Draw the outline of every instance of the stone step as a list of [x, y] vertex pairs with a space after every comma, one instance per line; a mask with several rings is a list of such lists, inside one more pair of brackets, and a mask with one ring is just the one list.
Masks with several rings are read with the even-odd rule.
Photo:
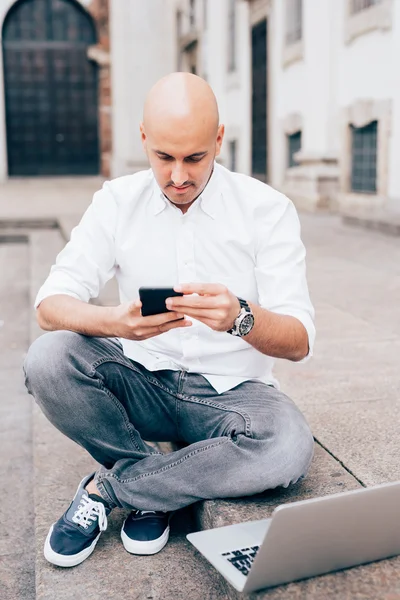
[[[226, 600], [227, 596], [219, 580], [218, 574], [206, 564], [199, 564], [196, 552], [186, 538], [186, 533], [193, 531], [192, 510], [179, 511], [172, 520], [170, 542], [161, 553], [152, 557], [133, 557], [125, 551], [119, 538], [122, 521], [128, 511], [116, 510], [110, 514], [108, 531], [101, 538], [93, 556], [78, 567], [71, 570], [56, 568], [46, 562], [43, 556], [43, 546], [49, 527], [67, 507], [81, 478], [97, 468], [96, 464], [86, 452], [57, 431], [35, 405], [34, 412], [33, 445], [36, 553], [36, 600], [72, 600], [84, 598], [142, 600], [179, 600], [187, 597], [193, 600]], [[31, 239], [31, 281], [30, 304], [32, 305], [37, 291], [47, 274], [55, 256], [66, 242], [58, 231], [32, 232]], [[32, 341], [42, 333], [37, 325], [32, 311], [30, 331]]]
[[0, 596], [1, 600], [35, 600], [34, 506], [33, 501], [32, 451], [32, 404], [25, 390], [23, 377], [22, 364], [28, 343], [28, 331], [29, 311], [27, 302], [29, 291], [29, 264], [28, 247], [26, 243], [17, 243], [14, 239], [14, 243], [0, 244], [0, 447], [1, 451], [0, 470], [1, 489], [3, 490], [0, 506]]

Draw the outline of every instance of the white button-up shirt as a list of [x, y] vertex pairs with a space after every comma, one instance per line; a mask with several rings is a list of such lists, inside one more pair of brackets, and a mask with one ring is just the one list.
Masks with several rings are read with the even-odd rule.
[[[315, 337], [314, 314], [307, 287], [305, 264], [305, 249], [300, 238], [300, 227], [296, 210], [288, 198], [263, 183], [244, 175], [231, 172], [216, 163], [214, 172], [206, 188], [185, 214], [167, 200], [159, 188], [151, 170], [141, 172], [106, 182], [101, 190], [97, 192], [78, 226], [73, 230], [70, 241], [59, 255], [46, 281], [39, 291], [35, 303], [36, 308], [44, 298], [56, 294], [66, 294], [86, 302], [97, 296], [106, 282], [115, 275], [119, 284], [120, 302], [137, 300], [139, 286], [173, 286], [178, 283], [197, 282], [223, 283], [234, 294], [276, 313], [296, 317], [304, 326], [308, 334], [310, 357]], [[243, 339], [224, 332], [217, 332], [192, 318], [193, 324], [190, 328], [178, 328], [144, 341], [121, 340], [125, 354], [151, 371], [163, 369], [183, 370], [202, 374], [220, 394], [249, 379], [256, 379], [277, 386], [272, 373], [274, 359], [258, 351]]]

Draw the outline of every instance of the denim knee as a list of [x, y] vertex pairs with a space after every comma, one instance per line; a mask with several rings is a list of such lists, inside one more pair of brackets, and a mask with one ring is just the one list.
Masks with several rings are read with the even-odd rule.
[[35, 388], [51, 383], [55, 379], [59, 379], [68, 363], [69, 348], [78, 334], [68, 331], [57, 331], [44, 334], [35, 340], [30, 347], [24, 361], [23, 368], [25, 376], [25, 383], [27, 388], [30, 393], [34, 393]]

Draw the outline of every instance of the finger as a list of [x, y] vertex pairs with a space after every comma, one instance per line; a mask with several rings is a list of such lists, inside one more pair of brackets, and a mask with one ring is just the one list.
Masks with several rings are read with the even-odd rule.
[[184, 318], [184, 314], [179, 312], [174, 311], [170, 311], [167, 313], [161, 313], [161, 314], [142, 317], [145, 326], [152, 327], [157, 327], [165, 323], [178, 320]]
[[184, 312], [187, 317], [191, 317], [204, 322], [205, 319], [216, 321], [220, 319], [224, 318], [225, 315], [215, 309], [199, 309], [191, 308]]
[[170, 330], [177, 328], [188, 327], [192, 325], [191, 321], [187, 319], [183, 319], [181, 320], [175, 321], [162, 324], [156, 327], [146, 327], [141, 335], [142, 339], [146, 339], [157, 336]]
[[137, 299], [129, 305], [129, 312], [138, 312], [142, 306], [141, 300]]
[[187, 310], [193, 308], [201, 308], [210, 309], [219, 307], [220, 302], [219, 298], [212, 295], [208, 296], [192, 295], [188, 295], [188, 296], [169, 298], [166, 301], [166, 305], [168, 309], [181, 312], [187, 314]]
[[174, 290], [178, 292], [182, 292], [184, 294], [191, 294], [196, 293], [200, 295], [217, 295], [222, 293], [226, 291], [226, 287], [219, 283], [199, 283], [187, 283], [181, 284], [174, 286]]
[[171, 322], [166, 324], [160, 325], [158, 329], [159, 329], [161, 333], [177, 328], [185, 327], [189, 327], [192, 326], [192, 321], [188, 319], [182, 319], [182, 320]]

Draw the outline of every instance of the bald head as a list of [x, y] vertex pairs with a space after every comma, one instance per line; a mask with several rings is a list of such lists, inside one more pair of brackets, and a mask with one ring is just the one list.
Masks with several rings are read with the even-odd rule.
[[215, 157], [219, 155], [224, 133], [224, 126], [219, 124], [218, 106], [213, 92], [209, 85], [200, 77], [187, 73], [173, 73], [159, 80], [150, 91], [145, 102], [143, 120], [140, 127], [142, 142], [158, 185], [169, 200], [185, 212], [203, 191], [213, 173]]
[[205, 80], [193, 74], [184, 72], [176, 72], [168, 75], [157, 82], [150, 91], [145, 101], [143, 119], [145, 129], [149, 133], [155, 129], [159, 131], [167, 127], [179, 127], [182, 132], [189, 129], [194, 133], [197, 128], [201, 128], [216, 134], [219, 123], [219, 118], [217, 102], [214, 94], [211, 88]]

